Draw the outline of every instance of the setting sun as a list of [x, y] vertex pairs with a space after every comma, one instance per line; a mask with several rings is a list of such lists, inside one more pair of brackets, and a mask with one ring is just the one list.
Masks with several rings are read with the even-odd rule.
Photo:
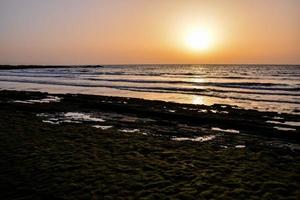
[[234, 200], [245, 199], [251, 200], [264, 199], [300, 199], [300, 13], [300, 0], [90, 0], [0, 0], [0, 200], [35, 199], [96, 199], [230, 199]]
[[193, 29], [195, 30], [191, 30], [186, 34], [185, 39], [185, 43], [187, 47], [188, 48], [194, 51], [205, 51], [211, 48], [212, 47], [213, 39], [211, 32], [207, 30], [203, 29]]

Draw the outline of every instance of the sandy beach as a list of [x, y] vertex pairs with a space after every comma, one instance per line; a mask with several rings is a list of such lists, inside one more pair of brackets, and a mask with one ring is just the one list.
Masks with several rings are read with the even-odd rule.
[[[224, 105], [207, 106], [180, 104], [128, 98], [69, 94], [64, 95], [32, 92], [0, 91], [0, 118], [1, 134], [0, 155], [1, 197], [7, 199], [123, 199], [171, 199], [297, 199], [299, 195], [300, 166], [299, 127], [284, 124], [284, 121], [296, 121], [297, 115], [283, 114], [238, 109]], [[274, 118], [282, 122], [274, 127]]]
[[230, 0], [153, 1], [145, 0], [98, 0], [72, 1], [50, 0], [0, 0], [0, 200], [300, 200], [300, 28], [299, 24], [300, 0], [246, 0], [242, 1]]

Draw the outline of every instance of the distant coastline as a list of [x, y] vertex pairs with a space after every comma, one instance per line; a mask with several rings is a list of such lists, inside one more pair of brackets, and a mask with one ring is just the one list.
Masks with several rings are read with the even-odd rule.
[[83, 68], [81, 67], [90, 68], [96, 68], [103, 67], [103, 65], [0, 65], [0, 70], [15, 69], [27, 69], [34, 68], [32, 69], [39, 68]]

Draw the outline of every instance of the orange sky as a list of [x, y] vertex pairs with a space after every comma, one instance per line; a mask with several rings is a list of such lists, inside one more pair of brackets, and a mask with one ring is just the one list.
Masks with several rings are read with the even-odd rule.
[[[24, 1], [14, 0], [0, 0], [0, 64], [119, 64], [160, 63], [237, 63], [300, 64], [300, 0], [213, 0], [207, 1], [193, 0], [111, 0], [28, 0]], [[187, 47], [185, 40], [190, 30], [199, 29], [207, 29], [211, 32], [212, 42], [210, 48], [204, 51], [193, 51]]]

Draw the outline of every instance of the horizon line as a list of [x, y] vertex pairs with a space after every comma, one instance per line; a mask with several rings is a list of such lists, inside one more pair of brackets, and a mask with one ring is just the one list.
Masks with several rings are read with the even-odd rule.
[[266, 63], [227, 63], [217, 64], [199, 63], [143, 63], [131, 64], [127, 64], [121, 63], [123, 64], [0, 64], [0, 67], [5, 66], [58, 66], [56, 67], [61, 66], [108, 66], [127, 65], [125, 66], [134, 65], [282, 65], [299, 66], [300, 64], [290, 64], [278, 63], [274, 64]]

